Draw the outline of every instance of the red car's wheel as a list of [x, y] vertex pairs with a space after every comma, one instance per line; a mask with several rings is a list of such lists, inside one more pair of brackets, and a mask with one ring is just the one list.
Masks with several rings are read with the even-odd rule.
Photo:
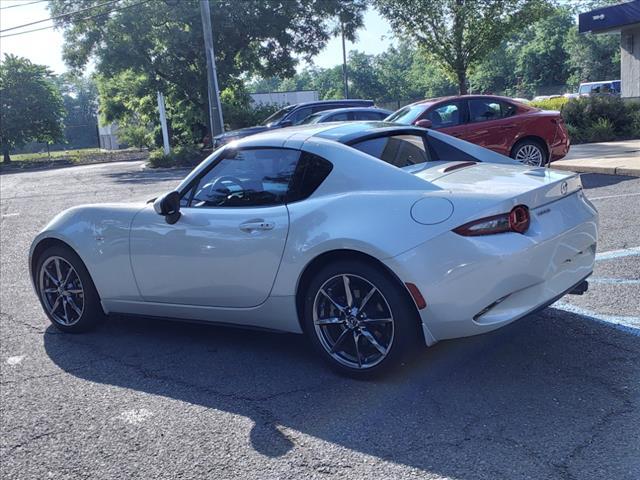
[[548, 157], [545, 147], [539, 142], [535, 140], [524, 140], [517, 143], [512, 150], [512, 157], [525, 165], [538, 167], [547, 165]]

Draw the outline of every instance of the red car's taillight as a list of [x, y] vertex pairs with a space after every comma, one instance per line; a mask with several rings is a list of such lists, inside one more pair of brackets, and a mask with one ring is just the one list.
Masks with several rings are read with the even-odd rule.
[[478, 236], [509, 232], [524, 233], [528, 230], [530, 223], [530, 216], [528, 207], [519, 204], [508, 213], [487, 217], [467, 223], [452, 230], [457, 234], [465, 236]]

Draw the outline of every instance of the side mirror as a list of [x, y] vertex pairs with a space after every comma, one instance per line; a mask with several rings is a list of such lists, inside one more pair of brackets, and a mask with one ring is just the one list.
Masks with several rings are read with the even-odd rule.
[[416, 122], [415, 125], [419, 127], [429, 129], [427, 128], [432, 128], [432, 123], [430, 120], [426, 119], [421, 119]]
[[293, 125], [293, 121], [291, 120], [282, 120], [284, 121], [280, 122], [279, 126], [283, 128], [292, 126]]
[[168, 224], [175, 224], [181, 216], [180, 209], [180, 196], [178, 192], [172, 191], [157, 198], [153, 203], [154, 210], [160, 215], [165, 216], [165, 219]]

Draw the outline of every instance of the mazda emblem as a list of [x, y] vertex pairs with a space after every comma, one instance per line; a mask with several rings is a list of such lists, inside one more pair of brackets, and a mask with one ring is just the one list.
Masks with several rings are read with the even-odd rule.
[[566, 181], [561, 184], [561, 194], [564, 195], [567, 193], [568, 189], [568, 184]]

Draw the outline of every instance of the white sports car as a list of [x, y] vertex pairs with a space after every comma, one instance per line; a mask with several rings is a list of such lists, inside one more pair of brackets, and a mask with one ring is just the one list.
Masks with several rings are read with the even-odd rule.
[[397, 362], [416, 343], [431, 345], [437, 341], [489, 332], [548, 305], [565, 294], [583, 292], [594, 265], [597, 235], [597, 211], [584, 195], [578, 174], [523, 166], [496, 153], [440, 133], [416, 127], [368, 122], [302, 126], [251, 136], [217, 150], [189, 174], [175, 189], [146, 204], [110, 204], [79, 206], [60, 213], [34, 240], [29, 254], [32, 280], [43, 308], [55, 326], [64, 331], [81, 331], [93, 326], [107, 314], [117, 313], [239, 325], [306, 334], [328, 363], [344, 372], [357, 375], [374, 373]]

